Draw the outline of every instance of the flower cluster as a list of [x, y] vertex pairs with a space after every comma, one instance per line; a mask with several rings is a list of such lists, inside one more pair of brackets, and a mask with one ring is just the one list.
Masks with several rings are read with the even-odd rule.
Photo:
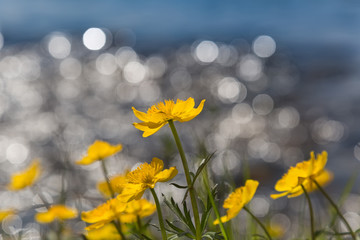
[[[184, 226], [177, 226], [175, 221], [164, 219], [160, 202], [155, 189], [156, 184], [172, 180], [178, 173], [178, 169], [173, 166], [165, 169], [164, 163], [161, 159], [154, 157], [150, 163], [144, 162], [132, 171], [126, 169], [114, 176], [109, 176], [105, 163], [106, 159], [119, 153], [123, 148], [122, 144], [113, 145], [107, 142], [98, 140], [88, 147], [86, 155], [75, 163], [82, 166], [100, 162], [105, 181], [98, 182], [96, 186], [100, 194], [104, 197], [98, 206], [85, 205], [86, 211], [81, 211], [81, 218], [87, 225], [84, 230], [83, 237], [87, 239], [131, 239], [133, 235], [141, 239], [149, 239], [148, 222], [143, 224], [142, 219], [149, 217], [157, 211], [161, 234], [163, 240], [185, 237], [198, 240], [207, 238], [212, 239], [229, 239], [225, 223], [235, 218], [243, 208], [260, 226], [270, 240], [275, 236], [281, 237], [285, 232], [277, 225], [265, 227], [246, 205], [253, 199], [260, 184], [257, 180], [247, 179], [244, 185], [235, 189], [225, 200], [223, 206], [227, 215], [221, 216], [215, 201], [216, 193], [209, 185], [206, 165], [211, 159], [211, 155], [202, 161], [197, 170], [191, 172], [181, 142], [174, 124], [175, 121], [182, 122], [190, 121], [201, 113], [204, 107], [205, 99], [195, 109], [195, 102], [192, 97], [186, 100], [166, 100], [155, 105], [148, 109], [146, 113], [133, 108], [134, 115], [142, 122], [133, 124], [135, 128], [143, 131], [143, 137], [147, 137], [155, 133], [168, 123], [173, 135], [183, 166], [187, 185], [183, 186], [175, 183], [172, 184], [179, 189], [184, 189], [184, 198], [182, 210], [173, 198], [163, 200]], [[274, 199], [286, 196], [290, 198], [299, 196], [304, 193], [308, 200], [311, 218], [311, 224], [312, 240], [315, 238], [311, 200], [307, 194], [315, 190], [320, 190], [329, 200], [349, 230], [348, 234], [356, 239], [355, 233], [342, 215], [340, 211], [326, 193], [322, 187], [333, 179], [333, 174], [325, 168], [327, 161], [327, 152], [323, 151], [315, 157], [314, 151], [310, 153], [310, 159], [299, 163], [289, 169], [275, 185], [275, 189], [278, 193], [269, 195]], [[46, 211], [38, 212], [35, 216], [36, 221], [43, 224], [50, 224], [55, 221], [55, 226], [60, 226], [56, 233], [61, 235], [65, 222], [78, 217], [78, 210], [62, 204], [49, 204], [39, 191], [39, 196], [43, 202], [42, 207], [46, 207]], [[33, 186], [39, 179], [43, 170], [39, 160], [34, 160], [25, 170], [13, 174], [7, 188], [13, 191], [18, 191]], [[197, 178], [202, 178], [207, 192], [204, 202], [197, 191]], [[17, 213], [15, 209], [5, 209], [0, 211], [0, 222]], [[212, 209], [217, 217], [211, 220], [212, 227], [219, 226], [222, 234], [207, 230]], [[146, 198], [145, 191], [151, 191], [153, 201]], [[190, 200], [192, 211], [187, 207], [186, 200]], [[199, 208], [201, 200], [204, 212], [200, 214]]]

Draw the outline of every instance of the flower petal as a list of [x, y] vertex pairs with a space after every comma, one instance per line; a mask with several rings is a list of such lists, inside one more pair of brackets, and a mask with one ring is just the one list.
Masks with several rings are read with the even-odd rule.
[[166, 169], [163, 171], [162, 171], [155, 175], [155, 182], [165, 182], [170, 180], [176, 176], [178, 172], [179, 171], [175, 168], [177, 167], [171, 167], [170, 169]]
[[289, 194], [288, 190], [287, 192], [285, 192], [277, 194], [272, 194], [269, 196], [273, 199], [275, 199], [288, 195]]
[[[221, 217], [221, 222], [224, 223], [230, 220], [227, 215]], [[215, 225], [219, 224], [219, 220], [217, 219], [212, 223]]]
[[134, 113], [135, 116], [140, 120], [144, 122], [146, 122], [150, 121], [147, 113], [146, 113], [136, 110], [133, 106], [132, 109]]
[[143, 184], [132, 184], [128, 183], [130, 184], [125, 184], [124, 187], [123, 192], [117, 196], [117, 199], [123, 202], [127, 202], [131, 201], [135, 199], [137, 200], [141, 198], [146, 189], [146, 188], [143, 187]]
[[146, 137], [147, 137], [157, 132], [160, 128], [164, 126], [167, 122], [164, 122], [159, 124], [143, 122], [144, 123], [133, 123], [134, 127], [142, 131], [144, 131], [143, 135], [141, 136]]
[[87, 155], [80, 160], [76, 162], [76, 164], [83, 165], [87, 165], [92, 163], [98, 160], [101, 160], [105, 158], [109, 157], [122, 150], [122, 145], [120, 144], [116, 145], [112, 145], [106, 142], [98, 140], [97, 140], [91, 145], [90, 145], [87, 151]]
[[179, 120], [180, 122], [184, 122], [189, 121], [196, 117], [196, 116], [200, 114], [203, 109], [204, 103], [205, 103], [205, 99], [204, 98], [196, 109], [192, 109], [187, 113], [182, 115]]
[[158, 158], [154, 157], [151, 162], [150, 165], [151, 167], [155, 169], [155, 174], [156, 174], [162, 171], [164, 166], [163, 161]]
[[38, 159], [35, 159], [29, 166], [29, 167], [22, 171], [14, 174], [11, 177], [11, 181], [7, 187], [10, 190], [17, 191], [33, 185], [39, 177], [41, 173], [41, 167], [40, 163]]
[[258, 181], [249, 179], [249, 180], [246, 181], [243, 192], [243, 202], [245, 206], [253, 197], [256, 191], [259, 184], [259, 182]]

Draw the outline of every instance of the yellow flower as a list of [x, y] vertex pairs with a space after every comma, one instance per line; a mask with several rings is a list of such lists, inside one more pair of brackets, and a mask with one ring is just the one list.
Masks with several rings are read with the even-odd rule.
[[201, 102], [197, 108], [194, 109], [195, 103], [193, 98], [189, 98], [185, 101], [178, 99], [175, 104], [173, 100], [166, 100], [150, 107], [146, 113], [139, 111], [132, 107], [133, 112], [138, 119], [142, 121], [141, 123], [134, 123], [133, 125], [138, 129], [144, 132], [142, 136], [147, 137], [153, 134], [166, 124], [167, 124], [169, 120], [184, 122], [189, 121], [196, 117], [202, 110], [204, 105], [205, 99], [201, 101]]
[[31, 163], [29, 167], [22, 171], [14, 174], [11, 177], [11, 182], [8, 184], [7, 189], [15, 191], [20, 190], [33, 185], [38, 178], [39, 178], [41, 171], [41, 166], [39, 160], [36, 159]]
[[144, 192], [148, 188], [154, 188], [157, 182], [165, 182], [170, 180], [176, 176], [178, 172], [175, 166], [168, 169], [163, 170], [164, 165], [162, 160], [157, 158], [153, 158], [150, 164], [146, 163], [142, 164], [136, 169], [130, 172], [126, 175], [127, 181], [124, 185], [124, 189], [122, 193], [117, 197], [122, 200], [127, 202], [134, 199], [140, 199]]
[[[125, 174], [115, 176], [110, 179], [110, 184], [114, 193], [120, 194], [122, 191], [124, 187], [124, 185], [127, 181], [126, 179], [126, 175], [129, 171], [127, 170]], [[106, 181], [104, 181], [97, 184], [97, 188], [101, 194], [106, 197], [111, 197], [111, 192]]]
[[90, 223], [92, 223], [93, 224], [85, 228], [87, 230], [91, 230], [100, 228], [109, 223], [113, 221], [118, 219], [121, 214], [122, 213], [123, 213], [126, 208], [126, 203], [117, 199], [118, 198], [114, 198], [109, 200], [103, 204], [100, 205], [96, 208], [92, 210], [86, 212], [82, 212], [81, 217], [83, 221]]
[[[246, 204], [251, 201], [256, 191], [259, 184], [259, 182], [255, 180], [247, 180], [244, 186], [238, 188], [228, 196], [223, 205], [224, 208], [228, 209], [226, 215], [221, 217], [221, 220], [223, 223], [228, 221], [237, 216], [237, 215]], [[219, 224], [219, 222], [217, 218], [214, 222], [214, 224]]]
[[1, 222], [7, 217], [15, 214], [15, 211], [11, 209], [7, 209], [9, 210], [0, 210], [0, 222]]
[[111, 222], [120, 219], [120, 222], [125, 223], [131, 223], [137, 220], [137, 217], [143, 218], [149, 216], [155, 212], [156, 206], [145, 199], [135, 200], [128, 203], [125, 203], [116, 198], [114, 198], [99, 206], [97, 208], [87, 212], [83, 212], [81, 215], [83, 221], [94, 224], [87, 227], [86, 230], [98, 229]]
[[53, 205], [45, 212], [37, 213], [35, 216], [35, 220], [40, 223], [48, 223], [52, 222], [56, 220], [65, 220], [69, 219], [76, 218], [78, 214], [76, 209], [70, 208], [63, 205]]
[[[121, 237], [116, 228], [113, 224], [109, 223], [100, 228], [91, 230], [86, 233], [85, 235], [87, 240], [121, 240]], [[124, 228], [124, 225], [122, 225], [122, 228]]]
[[76, 164], [83, 165], [88, 165], [96, 161], [101, 160], [115, 154], [116, 153], [122, 150], [122, 146], [121, 144], [115, 145], [110, 145], [109, 143], [102, 141], [97, 140], [88, 148], [87, 153], [87, 155], [80, 160], [76, 162]]
[[156, 210], [156, 205], [150, 202], [145, 199], [141, 199], [139, 200], [135, 200], [128, 202], [126, 208], [120, 217], [121, 222], [124, 223], [129, 223], [137, 221], [137, 217], [144, 218], [153, 214]]
[[322, 153], [317, 155], [316, 159], [313, 151], [310, 154], [311, 156], [309, 160], [298, 163], [295, 167], [291, 167], [285, 175], [279, 180], [277, 182], [275, 186], [275, 190], [283, 193], [277, 194], [272, 194], [270, 198], [276, 199], [280, 197], [287, 196], [288, 198], [300, 196], [303, 192], [301, 185], [302, 184], [308, 192], [316, 190], [316, 185], [312, 181], [312, 179], [316, 180], [322, 187], [324, 185], [333, 179], [333, 174], [325, 169], [324, 170], [327, 160], [327, 152], [323, 151]]

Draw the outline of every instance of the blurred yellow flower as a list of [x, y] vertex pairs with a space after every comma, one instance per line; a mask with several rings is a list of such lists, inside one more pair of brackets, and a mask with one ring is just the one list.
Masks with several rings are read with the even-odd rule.
[[157, 158], [153, 158], [150, 164], [146, 163], [142, 164], [136, 169], [130, 172], [126, 176], [127, 182], [124, 186], [124, 190], [123, 190], [122, 194], [118, 195], [118, 198], [123, 200], [127, 202], [134, 199], [140, 199], [144, 192], [148, 188], [154, 188], [157, 182], [165, 182], [170, 180], [177, 175], [178, 171], [175, 166], [168, 169], [163, 170], [164, 165], [162, 160]]
[[149, 216], [155, 212], [156, 206], [145, 199], [135, 200], [128, 203], [123, 202], [116, 198], [109, 200], [105, 203], [92, 210], [81, 214], [82, 220], [89, 223], [94, 223], [85, 229], [89, 231], [94, 229], [98, 229], [111, 222], [120, 219], [120, 223], [130, 223], [136, 221], [138, 217], [143, 218]]
[[102, 227], [106, 224], [118, 219], [121, 214], [122, 213], [123, 213], [126, 208], [127, 203], [125, 203], [121, 201], [116, 198], [109, 200], [103, 204], [100, 205], [96, 208], [92, 210], [86, 212], [82, 212], [81, 215], [81, 219], [86, 222], [89, 223], [93, 223], [84, 229], [88, 230], [97, 229]]
[[[130, 171], [126, 170], [125, 174], [114, 176], [109, 180], [110, 182], [111, 187], [114, 192], [114, 193], [119, 194], [121, 193], [124, 187], [124, 185], [127, 181], [126, 178], [126, 174]], [[109, 198], [112, 194], [106, 181], [102, 181], [104, 182], [100, 182], [97, 184], [97, 188], [101, 194], [105, 197]]]
[[[118, 231], [114, 225], [110, 223], [109, 223], [98, 229], [89, 230], [85, 235], [87, 240], [121, 240], [121, 237]], [[124, 228], [125, 225], [122, 225], [122, 228]]]
[[40, 223], [48, 223], [52, 222], [56, 220], [65, 220], [69, 219], [76, 218], [78, 214], [76, 209], [71, 208], [63, 205], [53, 205], [45, 212], [37, 213], [35, 216], [35, 220]]
[[[246, 204], [251, 201], [256, 191], [259, 184], [259, 182], [255, 180], [250, 180], [250, 179], [246, 181], [245, 186], [240, 187], [238, 188], [228, 196], [223, 205], [224, 208], [228, 209], [226, 215], [221, 217], [221, 222], [226, 222], [237, 216], [237, 215]], [[219, 224], [219, 222], [217, 218], [214, 222], [214, 224]]]
[[101, 160], [108, 157], [113, 155], [118, 152], [122, 150], [122, 146], [121, 144], [115, 145], [111, 145], [108, 143], [103, 141], [97, 140], [88, 148], [87, 153], [87, 155], [80, 160], [76, 162], [76, 164], [83, 165], [88, 165], [96, 161]]
[[167, 124], [169, 120], [184, 122], [189, 121], [196, 117], [202, 110], [204, 105], [205, 99], [201, 101], [201, 102], [197, 108], [194, 108], [195, 104], [194, 99], [190, 97], [185, 101], [178, 99], [175, 104], [173, 100], [166, 100], [150, 107], [146, 113], [139, 111], [132, 107], [133, 112], [138, 119], [142, 121], [141, 123], [132, 123], [136, 128], [144, 132], [142, 136], [147, 137], [153, 134], [166, 124]]
[[298, 196], [304, 193], [301, 184], [303, 185], [305, 189], [309, 192], [313, 191], [317, 189], [316, 185], [312, 181], [312, 179], [316, 180], [321, 186], [325, 185], [332, 180], [333, 174], [325, 169], [324, 170], [327, 160], [327, 153], [328, 152], [324, 151], [320, 154], [318, 154], [316, 159], [314, 152], [309, 153], [311, 156], [309, 160], [298, 163], [295, 167], [291, 167], [285, 175], [279, 180], [277, 182], [275, 186], [275, 190], [283, 193], [277, 194], [272, 194], [270, 198], [276, 199], [280, 197], [286, 196], [289, 198]]
[[141, 199], [139, 200], [135, 200], [128, 202], [126, 208], [120, 217], [121, 222], [124, 223], [129, 223], [137, 221], [137, 217], [144, 218], [153, 214], [156, 210], [156, 205], [152, 203], [145, 199]]
[[39, 177], [41, 172], [41, 167], [40, 163], [38, 159], [35, 159], [29, 166], [29, 167], [22, 171], [14, 174], [11, 177], [11, 182], [8, 184], [7, 189], [15, 191], [20, 190], [33, 185]]
[[1, 222], [7, 217], [15, 214], [15, 211], [13, 209], [10, 209], [6, 210], [0, 210], [0, 222]]

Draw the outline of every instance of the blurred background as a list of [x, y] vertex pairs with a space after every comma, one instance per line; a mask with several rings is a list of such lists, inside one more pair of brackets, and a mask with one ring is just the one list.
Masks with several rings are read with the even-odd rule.
[[[31, 206], [39, 203], [38, 192], [31, 190], [10, 193], [5, 187], [12, 173], [23, 169], [35, 158], [40, 158], [45, 169], [38, 187], [50, 202], [58, 202], [61, 190], [65, 188], [68, 204], [88, 211], [100, 197], [95, 188], [96, 182], [103, 179], [98, 165], [75, 166], [74, 162], [82, 157], [88, 146], [97, 139], [124, 144], [124, 150], [108, 162], [110, 174], [120, 173], [156, 156], [166, 160], [167, 165], [181, 167], [168, 128], [164, 128], [150, 138], [142, 138], [141, 133], [131, 125], [136, 120], [131, 110], [132, 106], [143, 111], [161, 100], [194, 97], [197, 105], [203, 99], [207, 99], [203, 112], [191, 122], [177, 125], [190, 159], [196, 162], [204, 152], [217, 152], [209, 167], [216, 181], [224, 179], [236, 186], [242, 184], [245, 170], [249, 168], [251, 177], [260, 181], [261, 187], [252, 207], [259, 217], [269, 216], [270, 221], [281, 222], [288, 233], [297, 226], [288, 214], [297, 210], [286, 199], [273, 201], [269, 197], [275, 183], [290, 166], [309, 158], [310, 151], [320, 152], [324, 150], [329, 152], [328, 169], [334, 172], [334, 180], [328, 189], [337, 198], [352, 174], [357, 178], [360, 156], [360, 93], [360, 3], [356, 1], [280, 1], [276, 3], [267, 1], [231, 1], [226, 3], [213, 0], [192, 2], [142, 1], [90, 1], [0, 0], [0, 182], [0, 208], [32, 209], [18, 214], [17, 219], [2, 225], [4, 232], [14, 234], [23, 231], [36, 238], [41, 230], [32, 220], [33, 213], [39, 210]], [[345, 205], [346, 215], [357, 230], [360, 226], [359, 187], [355, 185]], [[161, 186], [161, 191], [182, 197], [182, 193], [170, 186]], [[80, 233], [85, 225], [78, 219], [74, 226]], [[180, 174], [175, 180], [181, 183], [185, 178]], [[230, 190], [225, 185], [223, 189], [225, 195]]]

